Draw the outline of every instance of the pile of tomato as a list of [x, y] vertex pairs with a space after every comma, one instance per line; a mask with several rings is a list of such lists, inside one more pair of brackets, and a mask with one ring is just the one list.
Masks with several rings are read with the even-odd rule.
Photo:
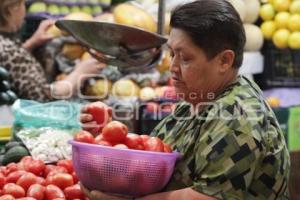
[[147, 135], [141, 135], [130, 133], [128, 133], [128, 128], [122, 123], [118, 121], [111, 121], [104, 126], [101, 133], [94, 137], [90, 132], [86, 131], [81, 131], [74, 135], [74, 140], [80, 142], [102, 145], [123, 149], [130, 149], [161, 152], [165, 152], [169, 153], [172, 152], [170, 146], [157, 137], [151, 137]]
[[33, 160], [31, 156], [26, 156], [18, 163], [11, 163], [6, 166], [0, 166], [0, 200], [12, 200], [16, 199], [25, 200], [54, 200], [52, 199], [61, 200], [71, 200], [75, 199], [82, 200], [87, 200], [80, 188], [77, 177], [73, 169], [72, 160], [61, 160], [55, 165], [46, 165], [42, 160]]

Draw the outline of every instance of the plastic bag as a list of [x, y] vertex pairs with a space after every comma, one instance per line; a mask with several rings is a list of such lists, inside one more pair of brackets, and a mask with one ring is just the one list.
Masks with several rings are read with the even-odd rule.
[[13, 113], [15, 117], [14, 126], [14, 134], [18, 131], [23, 128], [35, 128], [48, 127], [62, 129], [66, 129], [70, 130], [75, 129], [79, 130], [80, 126], [78, 118], [80, 113], [80, 104], [66, 101], [56, 101], [45, 103], [40, 103], [35, 101], [27, 100], [17, 100], [13, 105], [12, 110], [13, 108]]

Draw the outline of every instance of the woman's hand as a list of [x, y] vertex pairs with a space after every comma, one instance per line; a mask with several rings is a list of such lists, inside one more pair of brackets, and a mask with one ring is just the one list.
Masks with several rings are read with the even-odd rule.
[[93, 58], [89, 58], [89, 59], [82, 61], [76, 64], [74, 72], [78, 73], [84, 76], [87, 75], [98, 75], [101, 70], [107, 66], [106, 64], [102, 63], [97, 60]]
[[45, 20], [41, 22], [37, 30], [32, 36], [32, 37], [27, 40], [23, 45], [23, 48], [28, 49], [26, 50], [31, 51], [37, 47], [53, 39], [53, 36], [47, 33], [48, 28], [54, 24], [56, 22], [53, 20]]
[[109, 195], [105, 193], [98, 191], [90, 191], [87, 189], [81, 184], [80, 185], [82, 190], [87, 197], [91, 200], [130, 200], [130, 199], [132, 200], [133, 198], [129, 198], [117, 196]]

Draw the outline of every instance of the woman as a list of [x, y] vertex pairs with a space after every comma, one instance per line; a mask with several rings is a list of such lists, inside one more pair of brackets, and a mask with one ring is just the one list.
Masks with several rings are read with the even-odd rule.
[[[160, 137], [174, 149], [182, 153], [183, 157], [177, 164], [173, 176], [164, 190], [159, 193], [149, 195], [136, 199], [143, 200], [180, 200], [243, 199], [247, 200], [254, 199], [288, 199], [288, 185], [290, 160], [284, 137], [273, 112], [263, 99], [262, 93], [255, 83], [237, 74], [242, 63], [245, 38], [243, 26], [238, 14], [227, 0], [199, 0], [177, 7], [171, 14], [171, 31], [168, 42], [172, 57], [170, 69], [176, 91], [184, 101], [178, 105], [173, 114], [165, 118], [153, 131], [151, 135]], [[92, 199], [126, 199], [95, 191], [89, 192], [84, 188], [86, 194]], [[80, 121], [89, 124], [93, 123], [92, 116], [86, 113], [84, 108]]]
[[30, 39], [29, 39], [22, 44], [15, 38], [15, 34], [22, 26], [25, 15], [25, 0], [0, 0], [0, 65], [8, 70], [12, 79], [12, 88], [19, 98], [30, 99], [40, 101], [46, 101], [55, 98], [67, 98], [73, 95], [80, 83], [81, 76], [85, 74], [93, 74], [99, 72], [97, 71], [105, 66], [93, 59], [91, 59], [77, 64], [73, 72], [63, 81], [56, 82], [51, 84], [47, 83], [43, 68], [30, 53], [34, 49], [52, 39], [52, 36], [47, 34], [46, 30], [55, 22], [51, 20], [46, 20], [42, 22], [37, 30]]

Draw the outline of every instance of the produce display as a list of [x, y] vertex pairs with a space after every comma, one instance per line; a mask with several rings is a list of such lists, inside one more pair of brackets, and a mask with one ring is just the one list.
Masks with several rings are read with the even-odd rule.
[[25, 156], [17, 163], [12, 162], [5, 166], [0, 166], [0, 199], [12, 199], [10, 200], [21, 198], [25, 199], [40, 200], [64, 199], [68, 200], [79, 199], [86, 199], [86, 198], [80, 188], [77, 177], [73, 169], [73, 165], [71, 160], [61, 160], [55, 165], [46, 165], [42, 160], [36, 160], [29, 156]]
[[276, 47], [282, 49], [287, 48], [296, 49], [300, 49], [300, 2], [297, 0], [269, 0], [261, 6], [260, 11], [260, 16], [264, 22], [261, 25], [261, 29], [266, 40], [272, 40], [272, 41]]
[[0, 66], [0, 106], [3, 105], [7, 104], [8, 105], [12, 104], [17, 98], [16, 94], [12, 91], [11, 90], [11, 86], [9, 78], [9, 73], [4, 68]]

